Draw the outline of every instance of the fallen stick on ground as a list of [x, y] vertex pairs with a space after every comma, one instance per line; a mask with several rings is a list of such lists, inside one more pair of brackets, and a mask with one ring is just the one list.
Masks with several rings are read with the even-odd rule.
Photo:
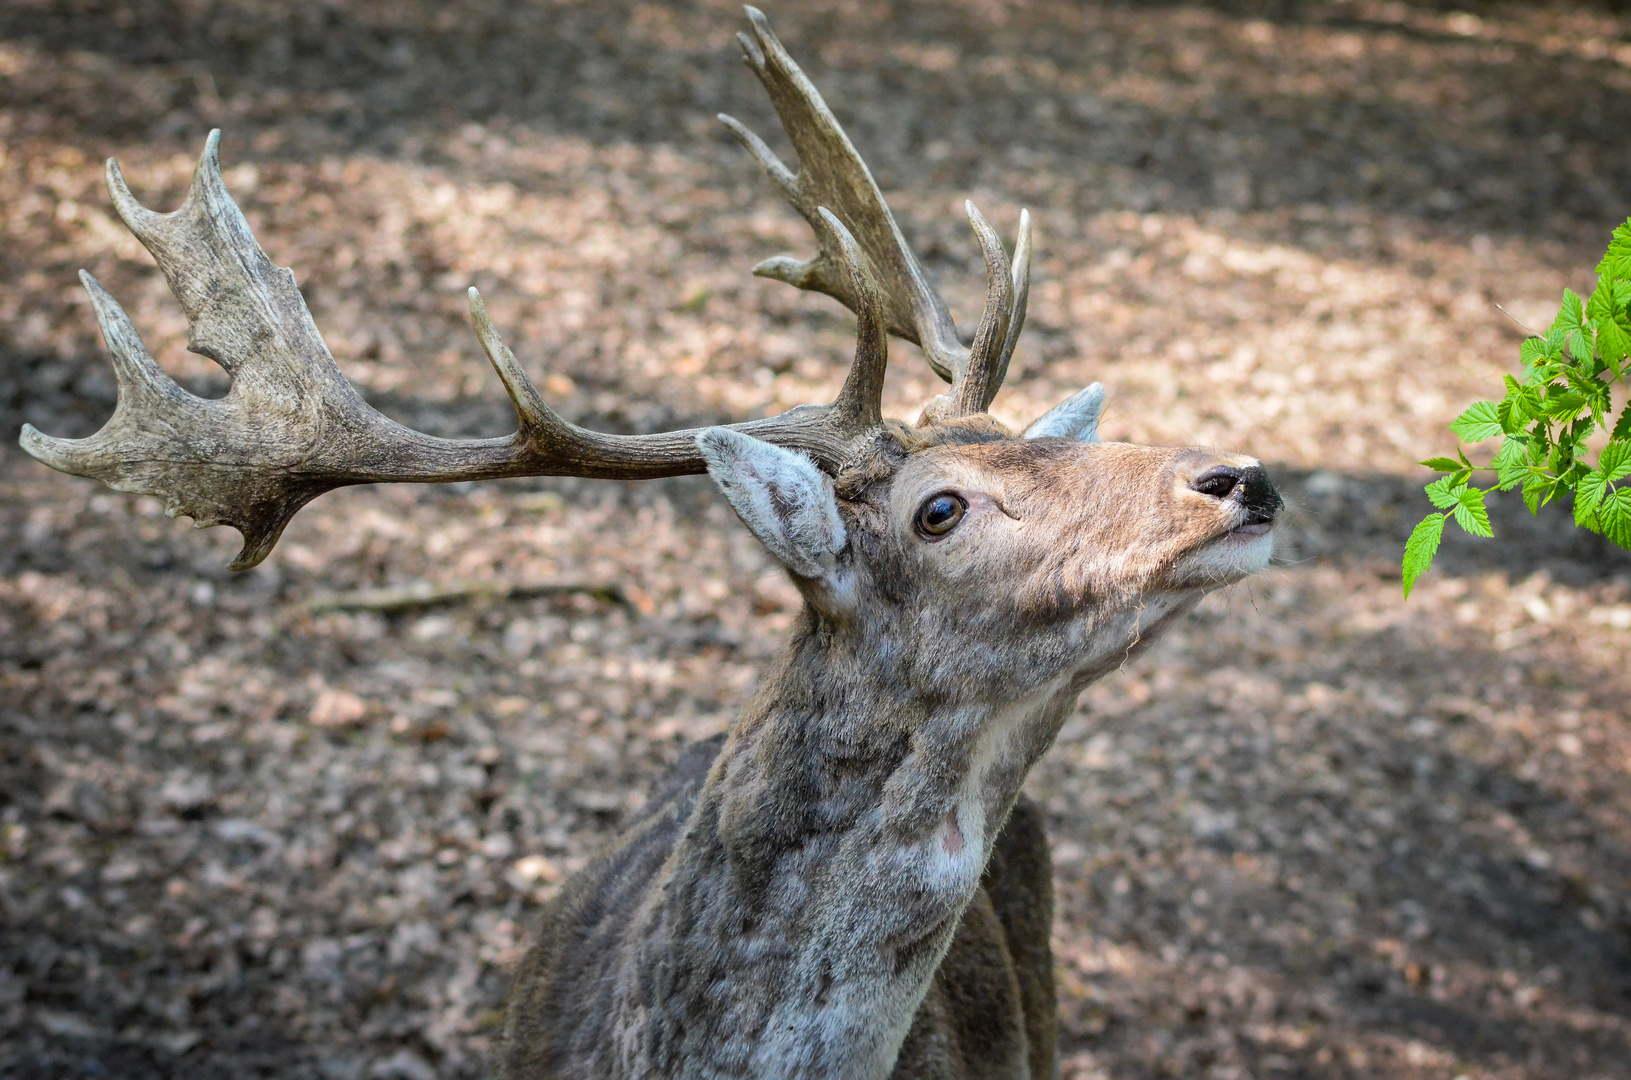
[[478, 600], [500, 601], [575, 594], [582, 594], [621, 606], [634, 618], [639, 612], [619, 584], [564, 582], [521, 584], [492, 581], [456, 581], [440, 583], [419, 581], [401, 586], [323, 594], [311, 597], [301, 605], [306, 614], [368, 611], [393, 614]]

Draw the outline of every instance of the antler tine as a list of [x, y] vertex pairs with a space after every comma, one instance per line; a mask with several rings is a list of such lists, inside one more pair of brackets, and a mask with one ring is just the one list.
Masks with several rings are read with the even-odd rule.
[[[266, 558], [292, 516], [311, 499], [336, 487], [375, 482], [438, 482], [541, 475], [636, 479], [702, 473], [706, 468], [692, 429], [632, 436], [591, 432], [565, 421], [546, 403], [502, 340], [476, 290], [470, 290], [471, 324], [518, 411], [518, 431], [505, 438], [461, 440], [438, 439], [397, 424], [370, 407], [341, 374], [316, 327], [290, 272], [269, 262], [220, 176], [217, 133], [211, 133], [183, 207], [164, 215], [139, 204], [110, 160], [108, 186], [121, 217], [154, 256], [189, 321], [189, 348], [222, 364], [234, 381], [222, 399], [201, 399], [178, 386], [152, 359], [125, 311], [88, 275], [81, 275], [114, 361], [120, 396], [113, 416], [100, 431], [81, 441], [52, 438], [25, 424], [20, 441], [25, 450], [49, 466], [162, 500], [169, 514], [192, 516], [196, 525], [231, 524], [243, 533], [244, 545], [232, 568], [248, 569]], [[860, 317], [855, 363], [836, 401], [732, 426], [742, 432], [806, 454], [831, 471], [845, 464], [856, 441], [877, 425], [885, 357], [882, 303], [860, 247], [835, 216], [821, 212], [822, 232], [840, 253]]]
[[1007, 335], [1003, 343], [995, 382], [998, 388], [1004, 380], [1019, 336], [1023, 329], [1027, 312], [1033, 239], [1031, 218], [1027, 209], [1021, 209], [1016, 245], [1012, 263], [1013, 285], [1013, 310], [1009, 323]]
[[1026, 315], [1032, 242], [1030, 215], [1022, 209], [1014, 258], [1011, 266], [996, 232], [970, 200], [965, 206], [982, 248], [987, 267], [988, 294], [982, 317], [965, 369], [957, 374], [950, 396], [954, 399], [951, 415], [965, 415], [986, 411], [1003, 382]]
[[[184, 405], [191, 396], [183, 390], [152, 360], [128, 315], [88, 272], [81, 270], [79, 277], [88, 295], [112, 358], [118, 389], [118, 398], [114, 415], [103, 431], [122, 428], [128, 425], [131, 414], [145, 408]], [[26, 422], [21, 429], [20, 444], [31, 456], [60, 471], [81, 474], [93, 465], [96, 455], [95, 439], [69, 440], [46, 436]], [[108, 480], [116, 489], [129, 490], [121, 483]]]
[[988, 298], [972, 349], [961, 344], [948, 310], [905, 241], [872, 175], [818, 92], [772, 32], [762, 12], [747, 7], [751, 33], [738, 34], [745, 60], [764, 86], [797, 155], [800, 169], [795, 175], [759, 137], [731, 116], [719, 116], [791, 205], [813, 226], [820, 245], [819, 253], [808, 261], [780, 255], [756, 265], [754, 273], [832, 296], [854, 310], [858, 305], [849, 281], [836, 270], [841, 253], [820, 225], [818, 207], [830, 206], [845, 218], [882, 281], [884, 318], [888, 331], [919, 345], [934, 370], [954, 386], [951, 393], [937, 400], [932, 415], [959, 415], [986, 410], [1003, 380], [1024, 320], [1031, 252], [1029, 214], [1022, 211], [1019, 242], [1011, 272], [1000, 242], [987, 222], [970, 206], [970, 217], [988, 266]]
[[887, 334], [883, 301], [862, 249], [852, 234], [832, 212], [823, 207], [818, 209], [820, 218], [842, 251], [856, 301], [857, 339], [854, 359], [844, 384], [832, 406], [835, 424], [857, 437], [879, 426], [882, 420], [881, 401], [887, 362]]
[[965, 209], [980, 244], [987, 269], [987, 295], [982, 314], [969, 355], [963, 368], [955, 373], [951, 394], [954, 400], [954, 415], [965, 415], [985, 411], [1000, 385], [1002, 372], [997, 369], [1003, 365], [1002, 350], [1007, 341], [1014, 305], [1014, 284], [1007, 256], [999, 236], [971, 201], [965, 201]]
[[820, 254], [806, 261], [782, 255], [757, 264], [753, 273], [834, 297], [854, 311], [855, 298], [847, 277], [840, 270], [842, 255], [820, 224], [818, 207], [826, 206], [846, 221], [882, 283], [883, 310], [888, 331], [921, 346], [932, 368], [949, 382], [967, 355], [943, 301], [928, 283], [920, 264], [906, 243], [873, 177], [819, 93], [772, 32], [764, 15], [754, 7], [746, 7], [751, 32], [737, 35], [746, 61], [765, 88], [799, 159], [800, 171], [795, 175], [758, 136], [732, 117], [721, 114], [719, 118], [753, 156], [784, 197], [810, 224], [820, 242]]

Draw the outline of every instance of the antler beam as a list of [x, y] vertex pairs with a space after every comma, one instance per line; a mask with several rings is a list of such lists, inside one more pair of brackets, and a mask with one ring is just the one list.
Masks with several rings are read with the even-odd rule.
[[[219, 132], [211, 132], [183, 207], [170, 214], [154, 213], [133, 198], [114, 160], [107, 164], [108, 187], [120, 216], [156, 259], [189, 322], [189, 349], [217, 361], [234, 380], [226, 397], [212, 401], [184, 391], [152, 360], [126, 312], [89, 274], [81, 275], [113, 359], [120, 392], [114, 415], [98, 433], [78, 441], [50, 437], [25, 424], [20, 441], [26, 452], [59, 471], [98, 479], [115, 489], [157, 496], [172, 515], [191, 515], [198, 527], [228, 523], [243, 532], [244, 545], [232, 568], [248, 569], [267, 557], [293, 514], [318, 494], [337, 487], [376, 482], [437, 482], [545, 475], [638, 479], [705, 472], [693, 429], [632, 436], [593, 432], [564, 421], [544, 400], [502, 341], [475, 289], [470, 290], [471, 323], [518, 411], [519, 430], [509, 437], [477, 440], [438, 439], [395, 423], [369, 406], [342, 375], [316, 328], [291, 272], [269, 262], [223, 182], [218, 159]], [[858, 313], [857, 355], [834, 404], [801, 406], [775, 417], [734, 425], [736, 430], [807, 454], [830, 471], [843, 463], [855, 442], [877, 427], [887, 350], [882, 301], [861, 248], [835, 215], [818, 208], [816, 227], [846, 273], [847, 302]]]

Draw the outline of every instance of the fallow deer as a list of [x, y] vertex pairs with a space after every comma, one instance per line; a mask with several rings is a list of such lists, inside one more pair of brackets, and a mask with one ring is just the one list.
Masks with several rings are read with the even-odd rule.
[[[510, 1077], [1046, 1078], [1057, 1074], [1049, 929], [1052, 903], [1046, 840], [1019, 787], [1086, 685], [1124, 664], [1205, 594], [1267, 565], [1280, 499], [1257, 460], [1211, 451], [1098, 442], [1102, 389], [1095, 383], [1016, 434], [988, 414], [1024, 322], [1031, 240], [1024, 213], [1013, 259], [971, 203], [967, 211], [987, 263], [988, 297], [971, 345], [964, 345], [853, 145], [757, 10], [741, 48], [772, 100], [801, 164], [796, 175], [739, 122], [721, 117], [816, 233], [820, 253], [808, 261], [772, 258], [754, 272], [836, 297], [858, 317], [855, 360], [835, 401], [729, 427], [628, 436], [594, 433], [562, 420], [535, 390], [470, 289], [473, 328], [517, 409], [520, 430], [508, 438], [445, 441], [404, 428], [368, 407], [337, 370], [289, 273], [268, 262], [223, 184], [212, 133], [183, 207], [165, 216], [141, 207], [110, 160], [107, 182], [119, 214], [156, 259], [190, 323], [189, 347], [223, 365], [234, 381], [226, 397], [207, 401], [181, 390], [150, 358], [125, 312], [89, 275], [82, 275], [119, 377], [118, 408], [103, 430], [82, 441], [52, 439], [25, 425], [22, 446], [48, 466], [161, 498], [169, 510], [244, 533], [236, 569], [260, 563], [298, 509], [326, 489], [370, 482], [438, 482], [527, 475], [641, 478], [708, 472], [746, 525], [791, 575], [806, 603], [785, 647], [727, 737], [697, 747], [619, 841], [569, 882], [545, 911], [541, 938], [519, 968], [506, 1012], [502, 1075]], [[880, 404], [889, 333], [915, 343], [950, 386], [912, 424], [882, 418]]]

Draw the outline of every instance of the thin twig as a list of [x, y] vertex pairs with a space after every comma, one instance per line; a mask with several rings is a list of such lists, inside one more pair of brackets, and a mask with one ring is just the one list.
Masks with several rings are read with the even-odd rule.
[[1542, 335], [1535, 331], [1503, 307], [1498, 302], [1493, 305], [1532, 337], [1541, 337]]
[[304, 612], [311, 615], [332, 612], [370, 611], [385, 614], [394, 614], [473, 601], [502, 601], [577, 594], [585, 595], [623, 607], [634, 618], [639, 613], [619, 584], [561, 582], [522, 584], [493, 581], [457, 581], [441, 583], [421, 581], [403, 586], [358, 590], [313, 596], [302, 604]]

